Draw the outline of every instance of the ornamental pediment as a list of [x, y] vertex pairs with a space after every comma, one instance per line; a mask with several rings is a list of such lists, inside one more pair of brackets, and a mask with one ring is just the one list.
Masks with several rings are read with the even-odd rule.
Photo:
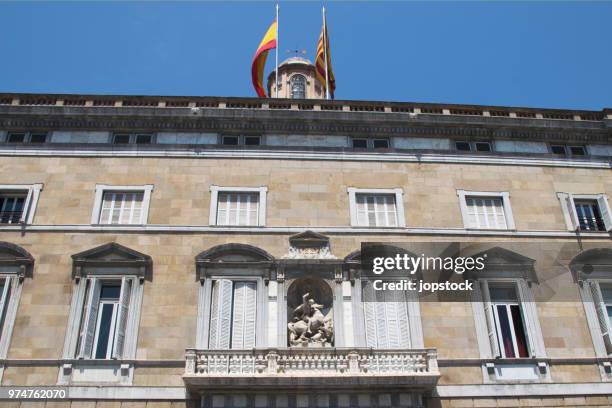
[[283, 259], [337, 259], [331, 252], [329, 237], [309, 230], [304, 232], [294, 235], [289, 238], [289, 249], [287, 254], [283, 256]]

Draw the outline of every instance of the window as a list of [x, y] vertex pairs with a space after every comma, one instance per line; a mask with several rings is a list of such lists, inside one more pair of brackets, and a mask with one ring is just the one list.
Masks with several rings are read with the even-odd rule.
[[551, 153], [559, 155], [570, 156], [584, 156], [587, 154], [585, 146], [577, 145], [550, 144]]
[[[525, 279], [505, 279], [479, 279], [474, 286], [475, 290], [472, 294], [475, 312], [479, 342], [488, 343], [491, 357], [512, 358], [520, 358], [541, 357], [545, 355], [542, 335], [536, 308], [531, 289]], [[484, 316], [486, 327], [482, 320]]]
[[456, 149], [462, 151], [469, 151], [471, 150], [471, 146], [469, 142], [465, 142], [459, 141], [455, 143], [456, 145]]
[[362, 189], [348, 188], [350, 208], [351, 222], [351, 226], [370, 227], [405, 227], [403, 204], [403, 193], [401, 189]]
[[153, 185], [137, 186], [114, 186], [96, 185], [96, 192], [95, 203], [92, 218], [92, 224], [146, 224], [148, 217], [148, 211], [151, 193]]
[[32, 144], [45, 143], [47, 140], [47, 133], [43, 132], [9, 132], [7, 135], [6, 142], [9, 143], [34, 143]]
[[[607, 356], [612, 354], [612, 282], [608, 279], [588, 279], [581, 282], [580, 290], [585, 309], [587, 319], [595, 348], [596, 354], [601, 357]], [[607, 269], [610, 269], [608, 264]]]
[[42, 189], [42, 184], [35, 184], [31, 185], [0, 185], [0, 225], [5, 224], [17, 224], [19, 223], [32, 224], [40, 193]]
[[0, 223], [5, 224], [12, 224], [19, 223], [23, 216], [24, 208], [24, 204], [26, 199], [26, 195], [22, 194], [13, 194], [7, 193], [5, 194], [0, 194]]
[[261, 136], [255, 135], [223, 135], [221, 138], [221, 145], [236, 146], [240, 145], [253, 146], [257, 146], [262, 144], [261, 140]]
[[376, 149], [385, 149], [389, 148], [389, 141], [388, 139], [380, 138], [378, 139], [373, 139], [373, 148]]
[[7, 142], [10, 143], [24, 143], [26, 139], [25, 140], [26, 134], [24, 133], [9, 133], [7, 137]]
[[209, 221], [210, 225], [229, 226], [261, 226], [265, 225], [266, 187], [225, 187], [211, 186], [211, 209]]
[[354, 148], [367, 149], [368, 147], [368, 139], [364, 138], [353, 138], [352, 141], [352, 147]]
[[[138, 330], [144, 285], [145, 280], [151, 280], [151, 258], [145, 255], [115, 243], [109, 243], [72, 256], [73, 260], [73, 297], [70, 308], [67, 330], [62, 357], [69, 361], [60, 368], [59, 384], [103, 382], [130, 384], [133, 373], [133, 363], [127, 361], [135, 359]], [[92, 363], [92, 360], [113, 360], [117, 362], [103, 365]]]
[[93, 359], [101, 359], [122, 358], [123, 354], [130, 299], [134, 279], [125, 277], [117, 279], [93, 278], [87, 279], [84, 308], [81, 315], [80, 330], [78, 345], [78, 358]]
[[209, 349], [247, 349], [255, 347], [256, 334], [255, 330], [257, 305], [256, 290], [256, 281], [234, 281], [227, 279], [213, 280], [212, 290], [209, 338]]
[[260, 145], [261, 143], [261, 137], [259, 136], [245, 136], [244, 139], [244, 144], [247, 145]]
[[377, 226], [390, 227], [397, 226], [397, 215], [395, 203], [395, 196], [390, 194], [383, 195], [363, 194], [356, 194], [357, 210], [357, 221], [359, 226]]
[[489, 193], [485, 192], [467, 192], [459, 189], [458, 194], [460, 201], [460, 207], [465, 228], [480, 229], [515, 229], [514, 222], [510, 205], [509, 194], [505, 192], [493, 192]]
[[292, 76], [290, 80], [291, 92], [291, 99], [306, 99], [306, 79], [303, 75], [297, 74]]
[[239, 137], [237, 136], [223, 136], [222, 140], [222, 144], [225, 145], [238, 145], [239, 143]]
[[113, 144], [152, 144], [154, 139], [152, 134], [137, 134], [123, 133], [113, 134]]
[[496, 329], [498, 346], [503, 358], [525, 358], [529, 356], [524, 323], [515, 285], [493, 285], [489, 286], [493, 319]]
[[561, 203], [563, 214], [569, 231], [599, 232], [612, 231], [612, 218], [606, 194], [584, 194], [556, 193]]
[[404, 291], [378, 290], [374, 290], [372, 281], [365, 280], [363, 283], [363, 305], [366, 333], [366, 343], [367, 347], [384, 349], [407, 348], [411, 347], [407, 297]]
[[455, 141], [455, 146], [456, 150], [461, 151], [468, 151], [487, 152], [491, 152], [492, 148], [491, 143], [486, 141], [477, 141], [473, 142], [467, 141]]
[[264, 279], [268, 274], [274, 258], [263, 250], [249, 245], [234, 243], [228, 243], [208, 249], [196, 256], [196, 279], [201, 282], [199, 291], [196, 336], [196, 348], [205, 349], [249, 349], [266, 344], [272, 345], [277, 343], [277, 322], [273, 318], [268, 319], [266, 300], [269, 287], [274, 287], [276, 282], [264, 283]]
[[604, 224], [603, 219], [600, 213], [598, 204], [596, 200], [575, 200], [574, 202], [578, 221], [580, 230], [585, 231], [606, 231]]
[[351, 144], [353, 148], [364, 149], [386, 149], [390, 148], [389, 139], [385, 138], [351, 138]]

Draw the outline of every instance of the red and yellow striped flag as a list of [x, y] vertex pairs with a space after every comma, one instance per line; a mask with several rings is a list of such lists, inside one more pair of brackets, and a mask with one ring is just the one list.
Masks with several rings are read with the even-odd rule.
[[267, 57], [269, 50], [277, 48], [277, 20], [275, 19], [267, 31], [256, 52], [252, 64], [252, 83], [259, 97], [263, 98], [267, 97], [266, 92], [263, 86], [263, 76]]
[[335, 79], [331, 63], [331, 59], [329, 41], [329, 34], [326, 23], [325, 10], [323, 10], [323, 25], [317, 47], [315, 63], [316, 75], [319, 80], [323, 85], [324, 89], [331, 97], [333, 100], [336, 87]]

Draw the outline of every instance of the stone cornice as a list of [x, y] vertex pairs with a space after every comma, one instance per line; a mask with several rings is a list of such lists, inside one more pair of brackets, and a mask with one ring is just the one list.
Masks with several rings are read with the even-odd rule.
[[188, 108], [140, 108], [28, 106], [0, 106], [0, 128], [11, 130], [67, 130], [71, 129], [124, 131], [129, 130], [153, 132], [171, 131], [188, 132], [232, 133], [237, 132], [295, 134], [306, 135], [397, 136], [502, 139], [566, 142], [612, 143], [612, 132], [600, 121], [576, 121], [496, 117], [394, 113], [348, 112], [230, 109], [206, 109], [192, 110]]

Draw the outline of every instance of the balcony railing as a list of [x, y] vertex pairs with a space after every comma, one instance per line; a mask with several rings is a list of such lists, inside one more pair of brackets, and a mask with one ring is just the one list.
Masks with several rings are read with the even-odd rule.
[[313, 348], [297, 348], [271, 349], [233, 350], [203, 350], [187, 349], [186, 354], [186, 369], [184, 379], [187, 384], [219, 384], [221, 380], [226, 379], [235, 386], [238, 379], [249, 379], [255, 381], [259, 378], [267, 380], [267, 384], [282, 384], [273, 380], [289, 379], [293, 381], [298, 377], [303, 380], [316, 379], [323, 385], [338, 384], [349, 378], [359, 377], [363, 379], [372, 378], [384, 379], [385, 385], [404, 384], [434, 385], [437, 381], [439, 374], [435, 349], [387, 350], [365, 349]]
[[23, 211], [0, 211], [0, 224], [14, 224], [19, 223], [20, 220], [23, 214]]

